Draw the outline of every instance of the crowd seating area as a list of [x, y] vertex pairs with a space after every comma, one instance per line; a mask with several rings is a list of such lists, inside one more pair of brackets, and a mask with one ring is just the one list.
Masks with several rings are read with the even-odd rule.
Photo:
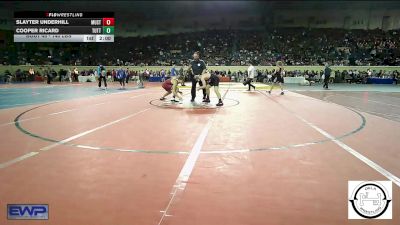
[[[4, 74], [0, 74], [0, 83], [15, 82], [38, 81], [43, 81], [50, 77], [54, 81], [68, 81], [77, 82], [91, 80], [95, 79], [95, 68], [86, 70], [70, 69], [69, 71], [62, 69], [58, 71], [55, 70], [50, 67], [47, 67], [41, 71], [34, 71], [32, 68], [26, 71], [18, 70], [13, 74], [7, 70]], [[363, 70], [358, 70], [356, 69], [339, 71], [341, 70], [332, 70], [331, 78], [332, 82], [341, 83], [358, 83], [367, 84], [372, 79], [386, 79], [386, 83], [392, 83], [397, 84], [397, 82], [400, 78], [400, 72], [396, 70], [375, 70], [371, 69]], [[144, 80], [153, 81], [157, 81], [164, 80], [160, 78], [170, 77], [170, 70], [166, 70], [162, 69], [158, 70], [149, 70], [144, 68], [141, 70], [133, 70], [126, 68], [129, 79], [134, 79], [141, 75]], [[286, 70], [284, 77], [289, 78], [304, 77], [307, 81], [320, 82], [323, 78], [323, 70]], [[215, 73], [222, 77], [223, 81], [225, 77], [232, 82], [242, 82], [247, 76], [247, 70], [232, 71], [228, 70], [211, 70], [210, 73]], [[254, 81], [266, 83], [271, 82], [271, 79], [275, 72], [275, 69], [257, 69], [257, 75]], [[115, 69], [107, 69], [107, 76], [110, 81], [117, 81]], [[177, 73], [186, 77], [186, 81], [189, 81], [190, 74], [181, 67], [177, 69]]]
[[165, 65], [187, 65], [194, 51], [200, 51], [204, 60], [209, 65], [223, 65], [227, 66], [246, 65], [251, 60], [256, 60], [259, 65], [274, 65], [277, 60], [283, 60], [286, 65], [322, 65], [326, 62], [339, 66], [372, 66], [387, 65], [391, 66], [400, 65], [399, 41], [400, 36], [399, 31], [365, 30], [321, 29], [289, 28], [282, 28], [259, 31], [228, 30], [211, 30], [199, 32], [143, 37], [116, 37], [114, 43], [20, 43], [9, 46], [0, 53], [0, 63], [8, 65], [24, 65], [28, 64], [35, 65], [96, 65], [100, 63], [108, 65], [152, 66]]

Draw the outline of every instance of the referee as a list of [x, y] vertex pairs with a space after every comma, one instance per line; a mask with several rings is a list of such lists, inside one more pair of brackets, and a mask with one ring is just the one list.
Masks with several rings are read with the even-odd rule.
[[[193, 59], [190, 63], [190, 67], [189, 70], [191, 70], [191, 78], [192, 82], [191, 93], [191, 102], [195, 102], [196, 92], [197, 77], [198, 77], [206, 70], [206, 66], [204, 61], [199, 59], [199, 53], [197, 50], [193, 55]], [[203, 100], [206, 99], [206, 91], [205, 89], [201, 89], [203, 90]], [[202, 82], [200, 80], [198, 85], [203, 86]]]

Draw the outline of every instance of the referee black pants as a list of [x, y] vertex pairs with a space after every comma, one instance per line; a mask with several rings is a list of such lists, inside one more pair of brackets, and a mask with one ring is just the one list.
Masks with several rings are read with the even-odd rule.
[[247, 78], [245, 84], [246, 85], [248, 85], [248, 89], [250, 92], [251, 88], [252, 86], [255, 90], [255, 86], [250, 83], [253, 81], [253, 78]]
[[[192, 80], [191, 95], [192, 100], [194, 100], [196, 96], [196, 89], [197, 81], [194, 77]], [[203, 94], [203, 98], [205, 98], [206, 94], [206, 90], [204, 89], [202, 89]], [[199, 85], [202, 86], [203, 86], [201, 81], [199, 81]]]
[[329, 80], [330, 77], [329, 76], [325, 76], [324, 81], [324, 83], [323, 88], [329, 89], [328, 88]]
[[120, 80], [119, 81], [121, 86], [125, 86], [125, 78], [120, 78]]
[[106, 78], [105, 76], [101, 76], [99, 77], [99, 81], [98, 85], [100, 89], [101, 85], [102, 80], [104, 80], [104, 86], [107, 87]]
[[47, 78], [47, 84], [51, 84], [52, 79], [52, 75], [48, 75]]

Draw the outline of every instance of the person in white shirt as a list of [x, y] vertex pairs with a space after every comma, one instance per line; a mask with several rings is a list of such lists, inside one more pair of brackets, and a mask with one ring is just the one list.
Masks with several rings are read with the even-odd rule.
[[254, 79], [256, 74], [256, 70], [254, 66], [252, 65], [255, 63], [251, 62], [250, 61], [249, 66], [247, 70], [248, 74], [247, 78], [243, 84], [246, 85], [248, 85], [248, 91], [252, 90], [251, 89], [252, 86], [255, 91], [255, 86], [252, 84], [251, 84], [253, 80]]
[[75, 67], [73, 70], [73, 80], [78, 81], [80, 80], [78, 80], [79, 74], [79, 72], [77, 68]]
[[70, 83], [72, 83], [72, 73], [70, 68], [68, 68], [67, 71], [67, 76], [69, 80]]
[[367, 77], [371, 77], [372, 73], [370, 69], [368, 69], [367, 72]]

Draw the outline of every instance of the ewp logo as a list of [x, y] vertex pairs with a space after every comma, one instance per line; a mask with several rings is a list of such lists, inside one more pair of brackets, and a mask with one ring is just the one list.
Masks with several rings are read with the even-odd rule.
[[7, 207], [7, 218], [10, 220], [48, 220], [49, 208], [47, 204], [8, 204]]
[[348, 193], [349, 197], [348, 206], [348, 219], [392, 219], [392, 181], [348, 181]]

